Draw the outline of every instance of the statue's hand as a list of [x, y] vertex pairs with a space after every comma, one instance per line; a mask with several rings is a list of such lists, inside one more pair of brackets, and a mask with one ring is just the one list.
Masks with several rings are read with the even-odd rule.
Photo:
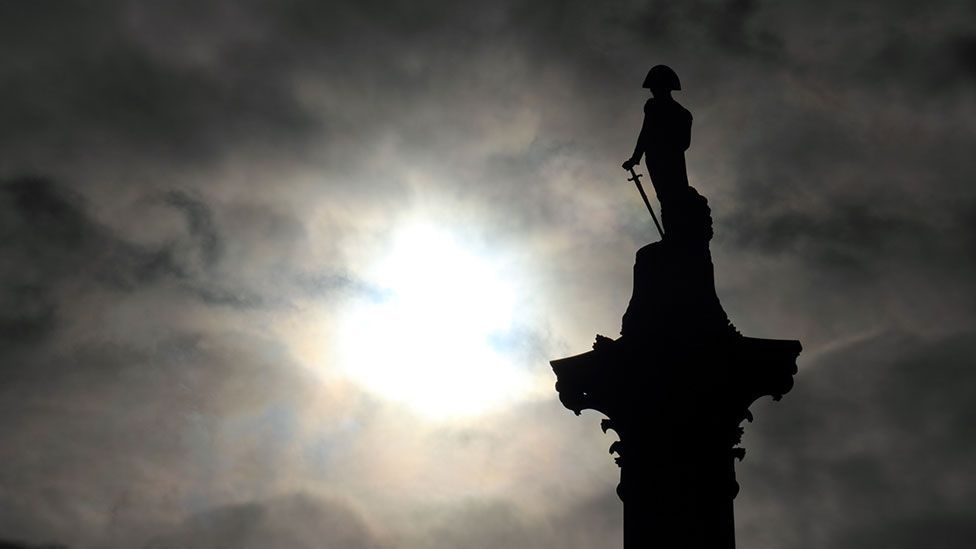
[[633, 158], [630, 158], [623, 163], [622, 166], [623, 169], [628, 170], [632, 169], [637, 163]]

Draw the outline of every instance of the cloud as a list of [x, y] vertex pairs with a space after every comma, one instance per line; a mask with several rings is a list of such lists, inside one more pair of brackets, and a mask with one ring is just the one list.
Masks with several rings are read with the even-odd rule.
[[[289, 479], [284, 464], [294, 462], [301, 434], [303, 415], [314, 395], [322, 396], [317, 381], [272, 342], [226, 333], [185, 333], [177, 337], [159, 338], [149, 347], [105, 341], [64, 343], [5, 356], [4, 410], [0, 423], [11, 434], [0, 452], [5, 466], [0, 476], [0, 499], [6, 502], [0, 530], [23, 539], [51, 538], [85, 546], [115, 537], [131, 541], [193, 508], [243, 494], [260, 494]], [[341, 418], [337, 415], [320, 420], [322, 430]], [[328, 415], [329, 404], [316, 408]]]
[[33, 545], [7, 540], [0, 540], [0, 549], [65, 549], [65, 547], [60, 545], [47, 544], [43, 545]]
[[302, 494], [282, 497], [262, 502], [232, 505], [207, 511], [189, 518], [174, 532], [155, 537], [142, 546], [148, 549], [204, 549], [216, 547], [263, 548], [316, 548], [325, 546], [338, 549], [377, 549], [389, 546], [380, 542], [361, 516], [354, 510], [340, 501], [317, 498]]
[[[289, 247], [302, 238], [302, 227], [286, 218], [253, 208], [235, 215], [246, 214], [251, 225], [261, 221], [267, 225], [263, 234], [246, 234], [247, 241], [233, 234], [222, 235], [211, 207], [200, 198], [175, 189], [149, 201], [157, 205], [143, 220], [151, 223], [167, 214], [159, 206], [169, 206], [180, 214], [183, 226], [165, 230], [170, 233], [149, 243], [137, 242], [94, 217], [88, 200], [65, 185], [42, 177], [16, 177], [0, 182], [0, 206], [4, 212], [4, 241], [1, 249], [8, 260], [3, 273], [4, 317], [12, 332], [26, 336], [49, 327], [55, 321], [57, 299], [74, 300], [74, 296], [61, 294], [69, 285], [85, 293], [98, 288], [116, 293], [117, 298], [165, 286], [176, 287], [183, 295], [210, 305], [245, 309], [285, 306], [296, 297], [327, 296], [342, 292], [376, 295], [379, 290], [338, 268], [310, 269], [291, 262], [253, 274], [246, 271], [262, 259], [247, 251], [267, 241], [270, 246]], [[285, 286], [279, 285], [277, 291], [267, 286], [270, 278], [284, 276]], [[229, 218], [228, 223], [235, 227], [242, 221]], [[252, 256], [239, 257], [242, 249]]]
[[459, 547], [486, 548], [502, 546], [516, 548], [548, 547], [585, 548], [598, 544], [622, 540], [620, 504], [611, 490], [605, 496], [586, 498], [562, 511], [544, 516], [532, 515], [517, 507], [503, 501], [467, 501], [445, 509], [435, 510], [428, 516], [422, 516], [410, 533], [399, 539], [403, 547], [423, 547], [435, 549]]
[[401, 548], [420, 547], [433, 548], [474, 547], [553, 547], [584, 548], [607, 538], [621, 536], [619, 504], [613, 495], [588, 499], [562, 512], [549, 516], [530, 515], [507, 502], [471, 500], [447, 507], [435, 507], [412, 513], [410, 524], [378, 526], [367, 510], [360, 509], [340, 499], [298, 493], [253, 502], [216, 507], [193, 515], [164, 532], [155, 535], [140, 546], [148, 549], [234, 547], [300, 548], [304, 547], [369, 548]]
[[890, 333], [864, 339], [822, 356], [802, 368], [794, 390], [780, 403], [758, 406], [756, 424], [747, 429], [748, 458], [738, 467], [743, 490], [736, 507], [748, 509], [743, 529], [751, 535], [753, 546], [830, 547], [911, 547], [922, 538], [938, 539], [941, 547], [961, 547], [971, 541], [972, 530], [963, 519], [976, 513], [976, 479], [969, 465], [976, 456], [976, 445], [968, 434], [976, 413], [976, 374], [974, 333], [964, 332], [928, 341], [904, 334]]
[[[183, 162], [204, 162], [226, 152], [228, 146], [247, 140], [280, 140], [297, 138], [310, 121], [284, 85], [286, 80], [270, 76], [276, 65], [264, 62], [258, 71], [223, 70], [223, 66], [189, 64], [187, 58], [166, 58], [143, 42], [145, 37], [159, 36], [157, 25], [165, 25], [167, 19], [144, 13], [152, 8], [138, 1], [99, 7], [69, 1], [53, 12], [25, 6], [5, 6], [3, 34], [24, 53], [4, 65], [4, 76], [19, 83], [0, 94], [0, 100], [14, 116], [0, 133], [0, 142], [46, 167], [57, 160], [37, 155], [50, 149], [27, 149], [49, 143], [52, 124], [68, 143], [75, 144], [65, 152], [71, 157], [86, 140], [88, 151], [153, 153], [159, 159], [179, 158]], [[237, 54], [260, 61], [260, 48], [247, 53], [247, 42], [238, 42]], [[216, 35], [228, 40], [225, 27]], [[243, 58], [238, 66], [250, 66]]]

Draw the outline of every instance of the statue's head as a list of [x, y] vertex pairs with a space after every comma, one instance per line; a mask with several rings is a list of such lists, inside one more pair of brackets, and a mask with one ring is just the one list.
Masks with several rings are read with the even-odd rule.
[[657, 94], [662, 92], [666, 93], [675, 90], [681, 90], [680, 81], [675, 71], [666, 65], [654, 65], [648, 72], [641, 87], [650, 89], [653, 93]]

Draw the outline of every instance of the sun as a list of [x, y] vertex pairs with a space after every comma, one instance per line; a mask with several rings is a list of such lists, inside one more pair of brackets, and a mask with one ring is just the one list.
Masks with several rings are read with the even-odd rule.
[[396, 232], [390, 252], [374, 265], [367, 277], [380, 289], [376, 298], [354, 303], [341, 324], [340, 345], [342, 370], [365, 388], [383, 398], [403, 403], [425, 416], [446, 419], [483, 413], [520, 397], [529, 389], [529, 375], [498, 342], [512, 330], [517, 301], [513, 275], [502, 260], [483, 251], [476, 252], [449, 232], [426, 223], [411, 223]]

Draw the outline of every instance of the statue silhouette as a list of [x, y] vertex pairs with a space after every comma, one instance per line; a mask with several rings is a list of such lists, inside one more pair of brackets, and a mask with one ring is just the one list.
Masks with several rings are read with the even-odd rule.
[[[622, 320], [621, 337], [616, 340], [598, 335], [591, 351], [551, 362], [561, 403], [576, 413], [589, 408], [607, 415], [601, 428], [614, 430], [620, 437], [610, 448], [622, 473], [617, 493], [624, 502], [624, 549], [651, 547], [729, 549], [734, 547], [733, 499], [738, 491], [732, 460], [743, 458], [741, 422], [753, 419], [748, 406], [766, 394], [777, 400], [792, 388], [800, 342], [744, 337], [732, 325], [717, 296], [709, 244], [713, 236], [711, 212], [706, 199], [689, 185], [683, 156], [690, 143], [691, 114], [671, 98], [670, 91], [681, 89], [675, 72], [662, 64], [651, 68], [644, 83], [654, 94], [645, 107], [645, 119], [633, 156], [622, 166], [630, 171], [643, 156], [662, 207], [663, 238], [637, 250], [632, 296]], [[631, 177], [644, 195], [635, 173]]]
[[649, 69], [642, 86], [651, 90], [652, 96], [644, 105], [644, 119], [633, 154], [622, 166], [626, 171], [639, 164], [643, 156], [657, 196], [662, 205], [662, 210], [667, 208], [672, 199], [679, 196], [688, 183], [684, 153], [690, 146], [692, 114], [672, 97], [671, 92], [682, 88], [676, 72], [666, 65], [657, 65]]

